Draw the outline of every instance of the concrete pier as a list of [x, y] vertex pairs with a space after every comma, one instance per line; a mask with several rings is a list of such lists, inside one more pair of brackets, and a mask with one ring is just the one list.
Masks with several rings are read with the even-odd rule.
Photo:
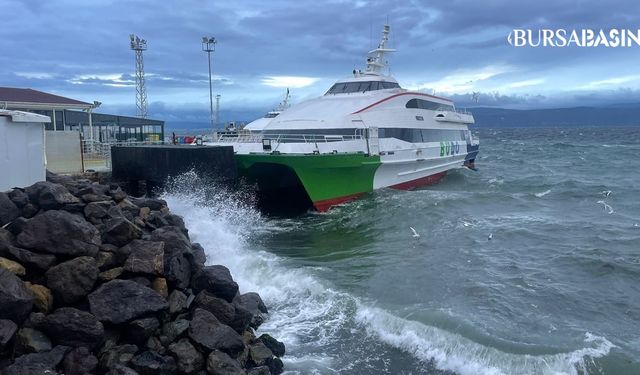
[[[147, 146], [115, 146], [111, 148], [112, 168], [112, 179], [123, 182], [131, 194], [152, 194], [154, 189], [163, 186], [169, 177], [177, 176], [190, 170], [196, 171], [200, 177], [211, 178], [223, 183], [234, 183], [237, 178], [237, 173], [232, 146], [199, 146], [187, 145], [183, 146], [169, 145], [149, 145]], [[141, 181], [145, 191], [141, 191]]]

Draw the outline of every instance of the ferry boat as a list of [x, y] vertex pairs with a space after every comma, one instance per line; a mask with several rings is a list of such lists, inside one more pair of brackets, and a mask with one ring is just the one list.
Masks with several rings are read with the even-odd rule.
[[479, 141], [472, 136], [468, 126], [475, 122], [472, 114], [456, 109], [451, 100], [433, 95], [403, 89], [394, 78], [383, 73], [387, 66], [385, 55], [396, 50], [387, 47], [390, 27], [385, 24], [378, 47], [368, 53], [365, 70], [354, 70], [349, 78], [337, 81], [323, 96], [294, 105], [261, 123], [259, 127], [244, 129], [232, 136], [222, 135], [214, 144], [233, 144], [239, 174], [255, 184], [261, 195], [287, 203], [299, 195], [319, 211], [327, 211], [330, 207], [355, 199], [372, 190], [383, 188], [410, 189], [439, 182], [449, 170], [466, 167], [474, 169], [474, 162], [479, 150]]
[[288, 88], [284, 98], [274, 110], [268, 112], [261, 118], [255, 120], [246, 125], [243, 129], [256, 133], [262, 131], [271, 121], [271, 119], [275, 118], [285, 110], [290, 107], [289, 101], [290, 97], [290, 92]]

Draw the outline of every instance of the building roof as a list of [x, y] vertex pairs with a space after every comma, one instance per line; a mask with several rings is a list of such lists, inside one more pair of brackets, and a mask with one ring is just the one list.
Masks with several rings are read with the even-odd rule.
[[30, 107], [39, 106], [43, 107], [70, 108], [90, 108], [92, 104], [76, 100], [31, 89], [4, 87], [0, 87], [0, 107], [5, 106], [8, 108], [13, 107], [25, 106]]
[[29, 112], [20, 111], [6, 110], [0, 109], [0, 116], [5, 117], [10, 117], [12, 122], [16, 123], [21, 122], [30, 122], [28, 123], [34, 122], [47, 123], [51, 122], [50, 116], [46, 116]]

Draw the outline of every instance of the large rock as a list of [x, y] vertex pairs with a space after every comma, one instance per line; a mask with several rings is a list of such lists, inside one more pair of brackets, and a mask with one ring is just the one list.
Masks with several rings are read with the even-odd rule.
[[9, 248], [9, 247], [13, 246], [15, 242], [15, 238], [14, 236], [11, 232], [4, 228], [0, 227], [0, 254], [4, 254]]
[[137, 345], [128, 344], [123, 345], [115, 346], [101, 352], [99, 364], [102, 372], [106, 372], [119, 366], [129, 366], [130, 363], [138, 349]]
[[99, 251], [96, 257], [96, 263], [100, 271], [104, 271], [118, 266], [117, 256], [113, 253], [108, 251]]
[[193, 318], [190, 324], [189, 331], [189, 337], [195, 342], [207, 350], [220, 349], [234, 357], [244, 349], [244, 345], [239, 334], [230, 327], [219, 322], [214, 315], [207, 311], [199, 308], [196, 308], [193, 314]]
[[211, 375], [246, 375], [245, 371], [241, 367], [239, 362], [232, 358], [226, 353], [219, 350], [213, 350], [207, 358], [206, 369], [207, 367], [207, 373]]
[[135, 204], [136, 206], [141, 207], [147, 207], [154, 211], [159, 211], [163, 208], [167, 206], [167, 202], [161, 199], [149, 198], [142, 198], [130, 197], [131, 202]]
[[21, 211], [14, 203], [9, 197], [6, 193], [0, 192], [0, 227], [1, 227], [19, 217], [21, 213]]
[[0, 352], [4, 350], [5, 346], [12, 340], [17, 330], [17, 325], [13, 321], [5, 319], [0, 319]]
[[224, 299], [229, 302], [231, 302], [238, 291], [238, 284], [233, 279], [229, 271], [225, 266], [218, 265], [204, 267], [194, 275], [191, 281], [194, 292], [198, 293], [203, 290], [205, 290], [216, 296]]
[[181, 216], [174, 214], [168, 214], [164, 216], [164, 218], [169, 225], [178, 227], [188, 238], [188, 230], [185, 225], [183, 218]]
[[189, 285], [189, 281], [191, 277], [191, 265], [187, 256], [191, 253], [191, 244], [189, 240], [178, 227], [171, 226], [167, 226], [153, 231], [149, 237], [150, 241], [157, 241], [164, 242], [164, 273], [170, 285], [182, 289], [186, 289]]
[[64, 186], [54, 183], [43, 181], [34, 184], [26, 188], [25, 191], [28, 196], [30, 201], [35, 204], [46, 210], [56, 210], [62, 208], [64, 205], [69, 204], [78, 203], [79, 199], [72, 195]]
[[281, 357], [285, 355], [285, 345], [268, 334], [263, 334], [257, 339], [260, 341], [267, 347], [271, 350], [274, 355]]
[[9, 192], [8, 195], [9, 199], [19, 208], [21, 208], [25, 206], [29, 203], [29, 199], [28, 196], [23, 190], [16, 188]]
[[187, 296], [182, 292], [178, 290], [175, 290], [170, 293], [168, 301], [169, 305], [169, 313], [172, 315], [183, 312], [187, 307]]
[[32, 308], [34, 298], [33, 294], [26, 286], [24, 282], [11, 272], [4, 268], [0, 268], [0, 299], [0, 319], [8, 319], [16, 322], [20, 322], [28, 315]]
[[116, 204], [112, 201], [102, 201], [98, 202], [93, 202], [89, 203], [84, 207], [83, 212], [87, 220], [95, 224], [99, 224], [102, 220], [108, 216], [108, 212], [111, 207]]
[[169, 348], [169, 352], [176, 358], [178, 371], [186, 375], [194, 374], [203, 369], [204, 365], [204, 359], [201, 353], [192, 345], [188, 339], [182, 339], [177, 342], [170, 345]]
[[127, 328], [124, 332], [129, 340], [133, 342], [138, 344], [142, 344], [146, 342], [160, 327], [160, 323], [157, 318], [153, 317], [148, 317], [131, 321], [127, 326]]
[[2, 268], [6, 269], [19, 276], [24, 276], [26, 271], [24, 267], [20, 264], [12, 260], [2, 257], [0, 257], [0, 268]]
[[271, 374], [273, 375], [277, 375], [282, 374], [284, 365], [281, 359], [277, 357], [274, 357], [270, 360], [269, 360], [267, 365], [269, 368]]
[[267, 308], [258, 293], [253, 292], [249, 292], [244, 294], [238, 295], [233, 300], [234, 304], [240, 305], [254, 314], [258, 314], [262, 313], [267, 314], [268, 312]]
[[116, 324], [123, 323], [150, 313], [154, 313], [168, 308], [168, 304], [165, 299], [149, 288], [132, 281], [126, 280], [113, 280], [102, 285], [95, 291], [89, 295], [90, 311], [101, 321]]
[[95, 256], [98, 251], [98, 247], [100, 244], [100, 239], [98, 230], [84, 219], [65, 211], [58, 211], [52, 210], [36, 216], [27, 222], [24, 229], [17, 237], [17, 242], [20, 247], [34, 250], [39, 252], [59, 255], [74, 256]]
[[51, 254], [42, 254], [33, 252], [28, 250], [13, 246], [9, 246], [4, 252], [5, 255], [10, 257], [16, 260], [22, 264], [28, 267], [34, 267], [40, 270], [47, 270], [57, 262], [57, 260], [55, 256]]
[[41, 352], [48, 351], [52, 349], [52, 344], [48, 337], [42, 332], [38, 330], [26, 327], [19, 330], [17, 336], [17, 345], [19, 349], [22, 353], [26, 353]]
[[56, 346], [51, 350], [46, 352], [27, 354], [21, 356], [16, 359], [13, 365], [9, 366], [3, 370], [2, 375], [33, 375], [56, 374], [55, 369], [62, 361], [65, 355], [71, 348], [64, 346]]
[[47, 287], [52, 290], [57, 300], [61, 301], [65, 304], [72, 304], [88, 294], [92, 289], [98, 277], [99, 271], [94, 258], [83, 256], [64, 262], [53, 267], [46, 273]]
[[139, 373], [134, 370], [130, 368], [125, 366], [117, 365], [106, 373], [105, 375], [139, 375]]
[[108, 221], [106, 228], [102, 236], [102, 240], [106, 243], [109, 243], [118, 246], [123, 246], [135, 239], [141, 238], [142, 230], [130, 221], [123, 217], [117, 217]]
[[185, 319], [177, 319], [177, 320], [163, 324], [162, 333], [165, 338], [166, 338], [165, 342], [172, 342], [183, 335], [188, 329], [190, 325], [189, 321]]
[[83, 375], [93, 373], [98, 364], [98, 359], [85, 347], [80, 347], [68, 352], [63, 361], [63, 365], [66, 375]]
[[269, 348], [261, 342], [259, 341], [253, 345], [249, 346], [249, 358], [255, 367], [267, 365], [273, 357], [273, 354]]
[[216, 297], [205, 290], [204, 290], [199, 293], [194, 301], [195, 305], [212, 313], [222, 324], [230, 325], [233, 321], [235, 313], [235, 308], [232, 304], [221, 298]]
[[136, 244], [134, 249], [125, 261], [124, 268], [127, 271], [134, 273], [141, 273], [153, 275], [162, 275], [164, 272], [164, 242], [160, 242], [136, 240]]
[[236, 307], [237, 312], [235, 320], [237, 324], [244, 325], [246, 316], [242, 310], [248, 311], [251, 316], [249, 320], [249, 326], [256, 329], [264, 322], [264, 318], [263, 314], [267, 314], [268, 311], [260, 296], [255, 291], [235, 296], [233, 302]]
[[105, 282], [113, 280], [119, 277], [123, 274], [124, 270], [123, 267], [117, 267], [105, 271], [100, 273], [98, 276], [99, 280]]
[[85, 346], [92, 349], [100, 346], [104, 339], [104, 328], [102, 323], [93, 315], [88, 312], [69, 307], [63, 307], [56, 310], [51, 314], [46, 317], [43, 329], [47, 332], [54, 343], [76, 347]]
[[113, 199], [116, 202], [120, 202], [129, 196], [117, 185], [111, 185], [108, 193]]
[[187, 255], [192, 267], [192, 273], [195, 274], [205, 266], [206, 260], [206, 254], [204, 248], [198, 243], [193, 243], [191, 253]]
[[236, 332], [241, 333], [248, 329], [250, 326], [255, 329], [263, 322], [261, 315], [255, 316], [249, 311], [241, 306], [237, 305], [239, 306], [235, 306], [235, 311], [233, 319], [229, 326], [233, 328]]
[[177, 369], [175, 361], [171, 356], [162, 356], [159, 354], [152, 351], [146, 351], [134, 357], [131, 363], [132, 368], [136, 370], [141, 375], [173, 375]]
[[26, 286], [30, 289], [34, 296], [34, 304], [37, 310], [41, 312], [46, 314], [50, 312], [53, 306], [54, 298], [52, 292], [47, 288], [41, 285], [37, 284], [33, 284], [26, 282]]
[[247, 375], [272, 375], [268, 366], [261, 366], [259, 367], [255, 367], [251, 368], [247, 371]]
[[169, 290], [167, 282], [165, 278], [161, 277], [155, 277], [151, 284], [152, 289], [155, 291], [164, 298], [168, 298]]

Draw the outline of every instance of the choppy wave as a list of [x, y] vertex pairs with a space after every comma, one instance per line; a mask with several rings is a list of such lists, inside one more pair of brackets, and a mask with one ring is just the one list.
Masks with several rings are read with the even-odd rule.
[[[243, 192], [230, 192], [200, 178], [193, 171], [174, 180], [163, 197], [175, 213], [183, 216], [193, 241], [201, 243], [206, 250], [209, 264], [223, 264], [229, 267], [242, 292], [258, 291], [270, 308], [270, 316], [260, 330], [272, 333], [287, 344], [287, 355], [284, 359], [288, 373], [398, 373], [385, 355], [388, 346], [403, 351], [415, 359], [419, 372], [434, 366], [436, 372], [452, 372], [460, 374], [588, 374], [594, 359], [607, 355], [614, 345], [603, 337], [586, 334], [584, 348], [563, 353], [540, 355], [512, 354], [479, 344], [460, 335], [419, 322], [403, 319], [369, 301], [340, 290], [317, 275], [318, 268], [296, 266], [286, 259], [272, 254], [261, 246], [261, 238], [280, 229], [282, 222], [275, 222], [265, 218], [247, 202]], [[297, 227], [295, 222], [286, 222], [293, 228]]]
[[378, 308], [361, 307], [358, 312], [357, 319], [366, 324], [367, 329], [381, 340], [405, 351], [424, 361], [433, 361], [438, 368], [451, 371], [463, 375], [481, 374], [486, 375], [519, 374], [588, 374], [590, 368], [594, 367], [593, 359], [607, 355], [613, 346], [606, 338], [585, 333], [585, 348], [563, 353], [536, 356], [532, 355], [506, 353], [493, 348], [481, 345], [459, 335], [413, 321], [402, 319]]

